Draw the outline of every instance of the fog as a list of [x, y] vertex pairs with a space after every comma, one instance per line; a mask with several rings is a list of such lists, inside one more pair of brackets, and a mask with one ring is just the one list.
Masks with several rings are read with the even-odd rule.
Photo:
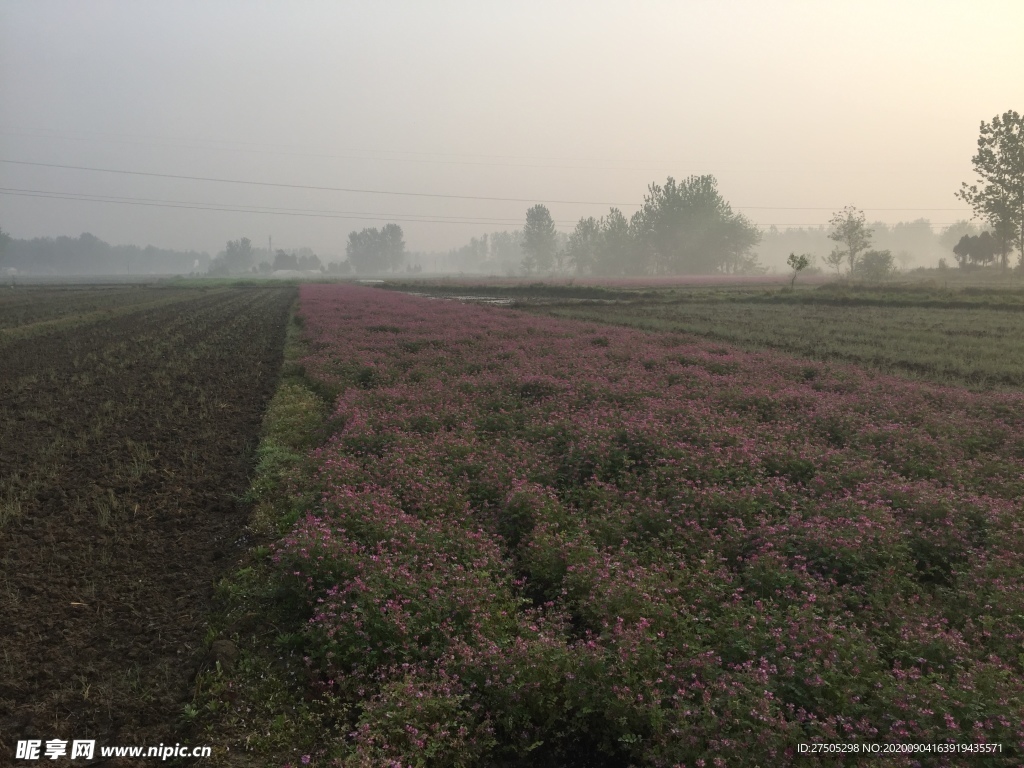
[[[521, 229], [528, 207], [543, 202], [564, 237], [582, 216], [601, 217], [614, 205], [628, 217], [640, 207], [650, 184], [702, 174], [714, 175], [724, 199], [761, 229], [818, 228], [843, 206], [854, 205], [885, 227], [927, 218], [936, 233], [971, 213], [953, 193], [973, 177], [971, 163], [981, 121], [1023, 105], [1024, 62], [1019, 45], [1024, 5], [1014, 2], [468, 3], [49, 2], [0, 3], [0, 161], [0, 229], [21, 240], [90, 234], [107, 244], [143, 246], [211, 256], [243, 236], [268, 252], [309, 248], [325, 263], [343, 259], [350, 231], [399, 223], [409, 252], [445, 255], [483, 234]], [[935, 263], [932, 251], [907, 263]]]

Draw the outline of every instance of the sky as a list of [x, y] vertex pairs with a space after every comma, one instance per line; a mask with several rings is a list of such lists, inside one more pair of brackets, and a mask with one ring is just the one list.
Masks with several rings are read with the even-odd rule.
[[109, 242], [217, 252], [239, 236], [278, 248], [310, 247], [322, 255], [342, 254], [349, 231], [398, 222], [410, 250], [447, 250], [483, 232], [520, 228], [532, 204], [546, 203], [560, 230], [569, 232], [581, 216], [601, 216], [614, 204], [629, 215], [641, 205], [649, 184], [713, 173], [726, 200], [760, 226], [820, 225], [847, 204], [864, 209], [869, 220], [950, 223], [971, 215], [954, 193], [974, 176], [971, 165], [981, 123], [1009, 110], [1024, 111], [1024, 4], [1018, 0], [803, 2], [795, 1], [553, 2], [400, 2], [188, 2], [0, 0], [0, 228], [19, 238], [91, 233]]

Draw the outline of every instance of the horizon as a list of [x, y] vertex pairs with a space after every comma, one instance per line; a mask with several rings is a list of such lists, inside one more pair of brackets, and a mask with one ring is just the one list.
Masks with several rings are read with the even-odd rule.
[[559, 231], [569, 232], [581, 216], [602, 216], [614, 205], [628, 215], [641, 204], [649, 184], [696, 174], [714, 174], [725, 199], [761, 229], [822, 226], [835, 211], [850, 204], [887, 225], [927, 218], [936, 230], [972, 215], [954, 195], [962, 182], [975, 180], [971, 165], [980, 123], [1015, 107], [1024, 66], [1014, 55], [1013, 32], [1024, 24], [1024, 7], [1009, 2], [927, 4], [748, 2], [725, 7], [583, 3], [479, 7], [468, 3], [376, 5], [251, 5], [233, 2], [142, 7], [123, 2], [51, 2], [3, 6], [0, 16], [0, 161], [0, 227], [17, 239], [92, 234], [106, 242], [216, 253], [237, 237], [340, 257], [349, 231], [396, 222], [403, 227], [409, 251], [445, 253], [484, 233], [520, 229], [530, 204], [547, 203]]

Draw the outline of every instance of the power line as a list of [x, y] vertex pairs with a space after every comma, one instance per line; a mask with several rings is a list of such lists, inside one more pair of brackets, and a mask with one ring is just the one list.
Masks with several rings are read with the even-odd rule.
[[[528, 203], [538, 203], [537, 198], [519, 198], [488, 196], [460, 195], [379, 190], [309, 185], [230, 179], [114, 169], [36, 162], [0, 159], [0, 163], [39, 167], [43, 167], [136, 176], [198, 181], [281, 188], [412, 197]], [[638, 207], [638, 203], [611, 203], [591, 201], [548, 200], [538, 201], [553, 204], [607, 205]]]
[[[537, 203], [538, 198], [518, 198], [491, 196], [459, 195], [386, 190], [377, 190], [244, 180], [124, 170], [60, 164], [0, 159], [0, 163], [38, 167], [43, 167], [136, 176], [235, 184], [241, 185], [338, 192], [430, 198], [529, 203]], [[813, 206], [731, 206], [739, 210], [764, 210], [835, 211], [837, 207]], [[866, 207], [864, 211], [896, 211], [909, 212], [950, 211], [968, 213], [967, 209], [959, 208], [888, 207]], [[540, 202], [555, 204], [590, 205], [603, 205], [627, 207], [640, 207], [641, 203], [622, 203], [593, 201], [541, 199]]]
[[[521, 162], [503, 162], [476, 160], [442, 159], [435, 158], [479, 157], [515, 160], [516, 156], [458, 155], [447, 153], [419, 153], [400, 150], [351, 150], [345, 154], [323, 152], [293, 151], [278, 149], [258, 149], [246, 146], [203, 146], [203, 140], [175, 139], [165, 139], [161, 141], [145, 141], [122, 139], [36, 134], [7, 131], [0, 131], [0, 135], [20, 137], [55, 139], [66, 141], [98, 142], [161, 148], [222, 151], [278, 156], [320, 158], [382, 162], [392, 162], [464, 166], [599, 171], [663, 171], [664, 165], [608, 165], [593, 165], [600, 161], [581, 159], [575, 163], [571, 161], [541, 162], [525, 162], [542, 158], [519, 158]], [[685, 172], [696, 173], [700, 171], [690, 169]], [[675, 167], [676, 172], [686, 170]]]
[[[393, 212], [343, 211], [327, 209], [298, 208], [283, 206], [264, 206], [249, 204], [217, 203], [212, 202], [95, 194], [64, 191], [1, 187], [0, 191], [12, 193], [25, 193], [24, 196], [59, 196], [65, 199], [78, 199], [102, 202], [143, 202], [195, 207], [201, 208], [207, 206], [219, 209], [237, 210], [241, 212], [264, 213], [284, 212], [288, 213], [323, 214], [331, 214], [337, 216], [354, 216], [387, 218], [400, 217], [407, 219], [421, 219], [430, 221], [447, 220], [456, 220], [460, 222], [509, 223], [520, 223], [520, 218], [511, 219], [496, 217], [451, 216], [418, 214], [406, 214]], [[565, 224], [570, 223], [563, 220], [555, 223]]]
[[[219, 205], [186, 201], [173, 201], [148, 198], [133, 198], [10, 188], [0, 188], [0, 195], [19, 197], [50, 199], [176, 209], [274, 215], [313, 218], [325, 218], [343, 220], [374, 221], [387, 220], [409, 224], [417, 223], [503, 226], [518, 225], [522, 222], [517, 219], [490, 219], [470, 217], [461, 218], [453, 217], [431, 218], [416, 214], [400, 214], [365, 212], [348, 212], [307, 209], [275, 208], [260, 206], [243, 206]], [[821, 223], [777, 223], [773, 224], [755, 224], [758, 228], [766, 229], [776, 225], [791, 229], [802, 228], [815, 229], [821, 227]], [[933, 226], [948, 226], [957, 222], [928, 222]], [[555, 221], [562, 227], [571, 227], [575, 222]]]
[[314, 210], [218, 205], [180, 201], [156, 201], [144, 198], [122, 198], [84, 194], [0, 188], [0, 195], [20, 197], [63, 200], [149, 207], [208, 211], [276, 215], [297, 217], [376, 221], [385, 220], [408, 223], [419, 223], [506, 226], [512, 224], [521, 224], [520, 220], [471, 218], [427, 218], [416, 215], [333, 212], [318, 212]]

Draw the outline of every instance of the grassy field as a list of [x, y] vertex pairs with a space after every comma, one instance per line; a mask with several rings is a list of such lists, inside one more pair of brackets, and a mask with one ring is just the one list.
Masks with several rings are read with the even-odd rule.
[[938, 289], [930, 286], [850, 287], [828, 285], [789, 292], [773, 288], [678, 289], [643, 293], [607, 301], [553, 300], [542, 293], [522, 296], [519, 306], [558, 317], [596, 321], [645, 330], [694, 334], [735, 345], [748, 350], [773, 349], [814, 360], [848, 362], [892, 374], [975, 389], [1017, 389], [1024, 384], [1024, 290], [983, 288]]

